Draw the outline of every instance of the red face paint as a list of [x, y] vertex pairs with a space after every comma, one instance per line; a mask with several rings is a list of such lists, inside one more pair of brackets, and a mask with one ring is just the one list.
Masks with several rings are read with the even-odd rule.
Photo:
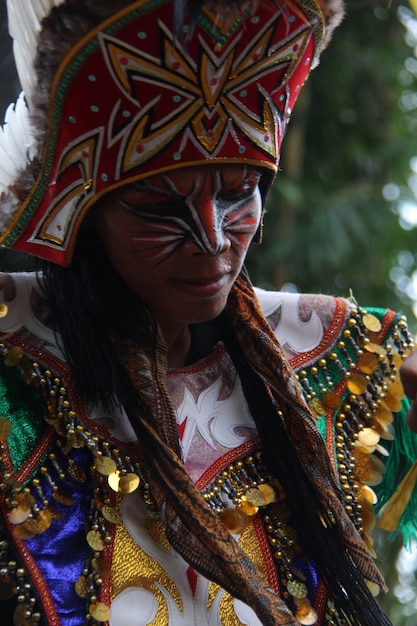
[[230, 290], [241, 269], [250, 243], [258, 228], [262, 211], [262, 203], [259, 188], [260, 172], [242, 165], [204, 166], [179, 170], [166, 175], [157, 175], [137, 185], [120, 189], [102, 201], [96, 212], [96, 226], [111, 262], [127, 285], [149, 305], [160, 324], [180, 325], [207, 321], [214, 318], [223, 310]]

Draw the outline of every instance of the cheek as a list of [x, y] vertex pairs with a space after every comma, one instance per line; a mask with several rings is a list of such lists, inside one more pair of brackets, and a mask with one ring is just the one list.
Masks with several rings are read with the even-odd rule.
[[262, 205], [261, 200], [257, 198], [254, 202], [244, 207], [239, 211], [234, 214], [225, 226], [225, 231], [231, 240], [238, 246], [245, 250], [247, 249], [255, 236], [261, 223], [262, 213]]
[[138, 217], [134, 217], [124, 212], [114, 210], [112, 211], [103, 211], [96, 222], [96, 228], [103, 245], [111, 261], [120, 264], [124, 262], [141, 261], [151, 261], [159, 258], [167, 240], [167, 232], [162, 230], [159, 225], [155, 227]]

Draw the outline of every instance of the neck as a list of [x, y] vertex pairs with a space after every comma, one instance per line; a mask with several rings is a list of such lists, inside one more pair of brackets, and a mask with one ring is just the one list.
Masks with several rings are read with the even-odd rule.
[[167, 363], [168, 369], [177, 369], [186, 365], [190, 365], [210, 354], [216, 344], [221, 338], [221, 334], [216, 319], [209, 322], [187, 325], [170, 332], [163, 328], [161, 329], [167, 348]]
[[186, 362], [187, 356], [190, 350], [191, 342], [191, 335], [188, 324], [183, 326], [177, 327], [174, 329], [161, 328], [162, 333], [167, 347], [167, 365], [169, 369], [177, 369], [183, 367]]

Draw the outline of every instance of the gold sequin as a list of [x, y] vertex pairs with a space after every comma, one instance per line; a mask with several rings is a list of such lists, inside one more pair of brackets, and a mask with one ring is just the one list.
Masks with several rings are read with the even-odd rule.
[[96, 456], [94, 462], [94, 466], [97, 471], [101, 474], [107, 476], [116, 472], [117, 466], [115, 461], [109, 457], [105, 456]]
[[95, 530], [90, 530], [87, 534], [86, 538], [89, 545], [93, 550], [101, 552], [105, 548], [105, 544], [103, 539], [99, 531]]
[[379, 365], [377, 357], [372, 352], [366, 352], [358, 359], [357, 364], [358, 369], [362, 371], [367, 374], [372, 374], [378, 369]]
[[108, 477], [108, 481], [109, 485], [114, 492], [119, 493], [126, 495], [134, 492], [138, 487], [140, 483], [139, 475], [132, 473], [122, 474], [121, 472], [117, 471], [112, 473]]
[[102, 602], [93, 602], [89, 608], [89, 612], [92, 617], [99, 622], [104, 622], [110, 620], [110, 608]]
[[81, 468], [77, 466], [75, 462], [71, 459], [69, 459], [68, 462], [68, 471], [72, 478], [77, 481], [82, 483], [86, 482], [86, 478], [85, 474]]
[[379, 443], [380, 437], [378, 433], [375, 429], [371, 428], [363, 428], [358, 434], [358, 441], [363, 445], [370, 448], [375, 447]]
[[73, 497], [69, 494], [65, 493], [61, 491], [57, 491], [52, 494], [52, 496], [55, 500], [61, 504], [68, 506], [70, 506], [74, 501]]
[[402, 405], [401, 398], [392, 394], [389, 390], [384, 399], [384, 401], [387, 406], [390, 410], [394, 412], [398, 412], [402, 410]]
[[250, 522], [250, 518], [242, 511], [239, 509], [228, 508], [220, 511], [220, 517], [224, 524], [227, 529], [230, 533], [240, 535]]
[[381, 330], [382, 326], [380, 320], [375, 316], [371, 314], [368, 313], [362, 316], [362, 321], [366, 329], [372, 332], [378, 333]]
[[244, 499], [238, 504], [237, 508], [249, 517], [252, 517], [256, 515], [259, 510], [259, 506], [252, 504], [251, 504], [248, 500]]
[[302, 582], [295, 580], [289, 580], [287, 586], [287, 590], [293, 597], [300, 598], [305, 598], [307, 595], [307, 589], [306, 585]]
[[13, 619], [14, 626], [25, 626], [27, 617], [26, 613], [27, 609], [25, 604], [18, 604], [14, 612]]
[[382, 346], [378, 344], [371, 342], [368, 343], [364, 345], [364, 349], [369, 352], [382, 356], [386, 356], [386, 349]]
[[6, 600], [12, 598], [16, 591], [16, 584], [12, 577], [8, 573], [6, 574], [0, 575], [0, 600]]
[[102, 557], [97, 557], [92, 560], [92, 564], [96, 572], [100, 578], [106, 579], [111, 576], [111, 568], [110, 564], [107, 560]]
[[350, 392], [356, 395], [360, 395], [366, 391], [368, 385], [368, 381], [366, 377], [360, 374], [353, 374], [348, 380], [347, 386]]
[[336, 392], [328, 391], [323, 396], [323, 401], [326, 408], [333, 410], [335, 410], [340, 407], [341, 403], [341, 400], [339, 396]]
[[49, 509], [44, 509], [40, 511], [39, 510], [38, 514], [31, 519], [28, 519], [23, 525], [29, 532], [33, 532], [35, 534], [40, 534], [46, 531], [50, 526], [52, 522], [52, 516]]
[[311, 605], [309, 601], [305, 598], [297, 601], [297, 608], [295, 613], [295, 617], [302, 626], [312, 626], [317, 623], [318, 615], [314, 608]]
[[75, 590], [77, 595], [81, 598], [87, 598], [89, 595], [90, 590], [89, 587], [87, 580], [85, 576], [80, 576], [77, 580], [75, 584]]

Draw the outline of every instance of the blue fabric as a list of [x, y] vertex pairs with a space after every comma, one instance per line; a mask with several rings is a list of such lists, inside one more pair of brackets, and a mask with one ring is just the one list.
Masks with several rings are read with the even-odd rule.
[[[74, 503], [68, 507], [57, 503], [55, 508], [64, 514], [64, 519], [54, 520], [48, 530], [25, 542], [36, 561], [53, 598], [60, 620], [60, 626], [84, 626], [86, 613], [86, 600], [81, 598], [76, 594], [74, 586], [76, 581], [82, 573], [90, 549], [86, 540], [86, 523], [88, 514], [90, 510], [92, 489], [90, 480], [84, 483], [76, 482], [71, 476], [65, 482], [65, 491], [74, 497]], [[79, 467], [88, 475], [89, 471], [89, 462], [88, 455], [83, 450], [72, 451], [71, 456]], [[61, 550], [63, 545], [67, 546], [65, 551]], [[47, 487], [43, 486], [46, 494]]]

